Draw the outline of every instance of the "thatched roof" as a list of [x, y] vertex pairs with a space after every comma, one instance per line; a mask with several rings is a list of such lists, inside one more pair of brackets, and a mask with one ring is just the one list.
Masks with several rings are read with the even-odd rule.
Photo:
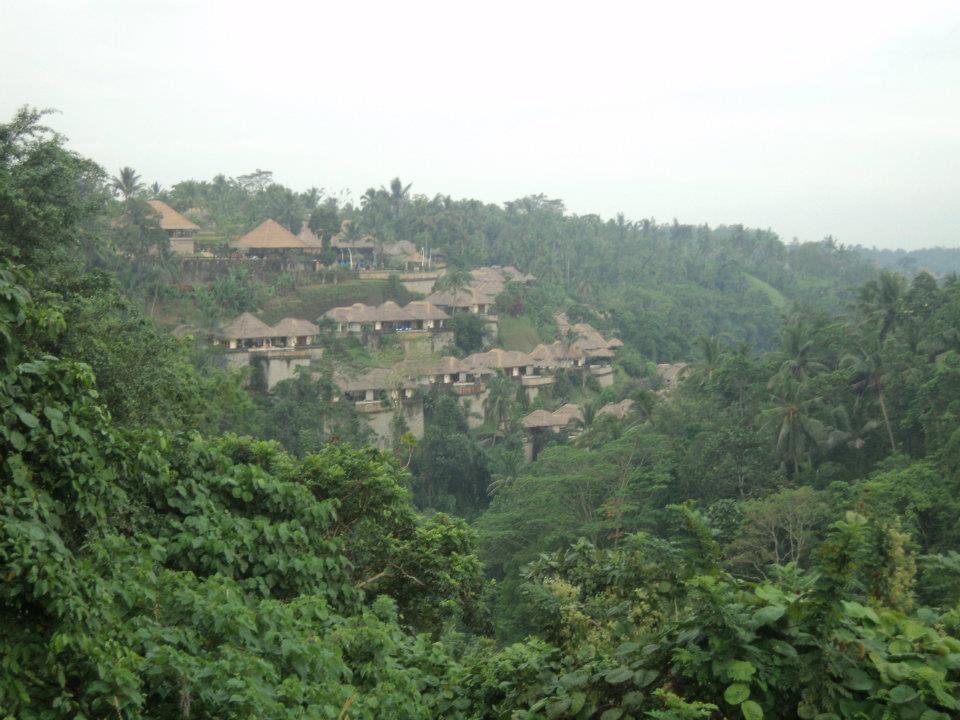
[[627, 398], [617, 403], [610, 403], [603, 406], [597, 411], [597, 415], [610, 415], [618, 419], [623, 419], [627, 414], [635, 403], [635, 401], [629, 398]]
[[507, 369], [526, 366], [535, 364], [528, 354], [518, 351], [510, 351], [496, 348], [486, 352], [473, 354], [464, 359], [464, 363], [473, 371], [484, 370]]
[[536, 410], [524, 417], [521, 421], [522, 427], [530, 429], [549, 427], [560, 427], [563, 423], [550, 412], [542, 409]]
[[562, 406], [553, 413], [556, 417], [565, 419], [565, 424], [575, 420], [579, 421], [583, 421], [583, 414], [580, 406], [568, 403]]
[[545, 410], [537, 410], [524, 417], [521, 422], [522, 426], [527, 429], [531, 429], [551, 427], [562, 427], [576, 421], [583, 421], [583, 415], [580, 407], [573, 404], [566, 404], [552, 413]]
[[398, 388], [416, 388], [416, 384], [413, 380], [398, 374], [393, 368], [373, 368], [363, 373], [350, 373], [342, 370], [334, 373], [333, 382], [339, 387], [342, 392], [357, 392], [369, 390], [388, 390]]
[[318, 249], [318, 250], [323, 248], [322, 241], [311, 231], [307, 222], [304, 222], [301, 227], [300, 231], [296, 237], [307, 247]]
[[323, 316], [338, 322], [357, 322], [361, 323], [374, 321], [376, 313], [376, 307], [367, 305], [362, 303], [355, 303], [348, 307], [341, 307], [333, 308], [325, 313]]
[[678, 384], [688, 367], [686, 363], [681, 362], [672, 364], [666, 363], [657, 364], [656, 371], [659, 377], [664, 381], [665, 389], [673, 389]]
[[230, 340], [247, 339], [256, 339], [273, 337], [274, 333], [272, 328], [264, 323], [258, 318], [249, 312], [246, 312], [235, 318], [223, 327], [220, 333], [220, 337]]
[[560, 361], [569, 357], [567, 349], [559, 340], [549, 344], [540, 343], [529, 353], [530, 357], [538, 367], [556, 367], [560, 365]]
[[160, 217], [159, 222], [160, 229], [171, 231], [180, 230], [192, 230], [197, 231], [201, 229], [198, 226], [164, 202], [159, 200], [149, 200], [148, 203]]
[[441, 310], [431, 303], [425, 300], [419, 301], [412, 301], [404, 307], [404, 311], [414, 320], [444, 320], [449, 319], [449, 315]]
[[456, 374], [462, 372], [469, 372], [469, 367], [464, 363], [458, 359], [452, 356], [443, 356], [434, 368], [433, 374], [437, 375], [446, 374]]
[[607, 347], [602, 347], [598, 348], [584, 349], [584, 354], [591, 359], [606, 359], [615, 357], [615, 353]]
[[495, 302], [495, 294], [492, 294], [481, 288], [470, 287], [459, 290], [455, 293], [449, 292], [438, 292], [427, 296], [426, 300], [431, 303], [439, 307], [457, 307], [462, 308], [480, 304], [489, 305]]
[[231, 247], [238, 248], [261, 249], [316, 249], [316, 247], [307, 244], [284, 227], [272, 219], [268, 219], [240, 238], [230, 243]]
[[412, 319], [410, 315], [394, 301], [386, 301], [375, 308], [375, 320], [382, 322], [400, 322], [409, 321]]
[[293, 318], [284, 318], [272, 327], [274, 337], [291, 337], [314, 336], [320, 334], [320, 330], [318, 326], [306, 320]]
[[417, 249], [414, 243], [408, 240], [400, 240], [382, 244], [382, 252], [385, 256], [397, 258], [402, 258], [417, 253]]
[[334, 308], [326, 312], [323, 316], [338, 322], [400, 322], [418, 320], [442, 320], [449, 319], [448, 315], [432, 304], [426, 301], [414, 301], [402, 308], [395, 301], [387, 301], [378, 306], [369, 306], [362, 303], [356, 303], [349, 307], [342, 307]]
[[496, 282], [502, 285], [509, 281], [525, 283], [537, 279], [533, 276], [522, 272], [512, 266], [483, 266], [475, 269], [471, 271], [471, 275], [478, 280], [484, 280]]
[[371, 236], [366, 236], [352, 240], [346, 240], [339, 233], [331, 237], [331, 247], [335, 249], [370, 250], [374, 249], [376, 245], [375, 239]]

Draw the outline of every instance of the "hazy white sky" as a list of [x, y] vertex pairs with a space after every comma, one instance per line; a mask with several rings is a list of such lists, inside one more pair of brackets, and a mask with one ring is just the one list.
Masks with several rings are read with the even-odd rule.
[[125, 164], [163, 185], [262, 168], [299, 190], [311, 185], [358, 194], [399, 174], [418, 193], [475, 197], [495, 203], [538, 192], [563, 199], [572, 212], [718, 224], [740, 222], [810, 241], [831, 233], [842, 242], [884, 246], [960, 245], [960, 1], [700, 2], [366, 2], [63, 0], [0, 0], [0, 118], [26, 103], [63, 111], [49, 122], [70, 138], [72, 146], [113, 171]]

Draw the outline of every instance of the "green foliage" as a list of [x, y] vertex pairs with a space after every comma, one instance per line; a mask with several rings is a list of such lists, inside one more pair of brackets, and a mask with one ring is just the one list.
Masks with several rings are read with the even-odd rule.
[[469, 518], [487, 505], [487, 488], [490, 478], [485, 455], [475, 440], [466, 433], [467, 423], [462, 409], [454, 397], [445, 394], [427, 400], [427, 424], [424, 437], [418, 444], [413, 456], [411, 469], [416, 479], [413, 490], [419, 507], [455, 513]]
[[[0, 704], [9, 715], [24, 719], [114, 715], [137, 717], [225, 716], [279, 718], [310, 716], [334, 717], [429, 716], [439, 657], [428, 643], [405, 632], [400, 625], [436, 630], [451, 621], [482, 622], [480, 566], [470, 553], [471, 536], [462, 523], [438, 517], [424, 522], [414, 513], [397, 469], [385, 455], [333, 446], [298, 463], [272, 444], [231, 437], [211, 442], [193, 434], [169, 434], [154, 430], [119, 432], [97, 399], [94, 376], [87, 365], [31, 352], [30, 346], [64, 328], [58, 315], [33, 304], [10, 270], [0, 270], [0, 406], [4, 417], [0, 445], [0, 648], [3, 658]], [[366, 602], [379, 579], [396, 596]], [[381, 566], [380, 579], [361, 574]]]
[[458, 353], [465, 356], [483, 349], [485, 334], [485, 322], [480, 316], [468, 313], [460, 313], [445, 322], [445, 327], [454, 333], [454, 345]]

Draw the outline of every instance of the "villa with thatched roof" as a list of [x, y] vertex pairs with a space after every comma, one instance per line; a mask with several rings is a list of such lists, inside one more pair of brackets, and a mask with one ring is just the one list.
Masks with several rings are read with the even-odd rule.
[[471, 286], [452, 292], [446, 291], [436, 292], [428, 296], [425, 300], [452, 315], [458, 313], [468, 312], [474, 314], [489, 315], [493, 313], [497, 293], [487, 286], [475, 287]]
[[319, 327], [305, 319], [285, 318], [273, 326], [269, 326], [251, 313], [245, 312], [222, 327], [212, 338], [214, 344], [223, 345], [232, 350], [255, 350], [306, 347], [316, 344], [320, 331]]
[[284, 347], [296, 347], [312, 345], [316, 344], [320, 331], [318, 326], [306, 320], [293, 318], [284, 318], [272, 327], [273, 337], [285, 338]]
[[296, 236], [281, 224], [272, 219], [267, 219], [248, 233], [230, 243], [230, 247], [255, 255], [262, 256], [284, 254], [297, 251], [315, 253], [322, 249], [322, 244], [318, 243], [311, 233], [312, 241], [301, 233], [301, 236]]
[[323, 250], [323, 243], [311, 230], [307, 221], [304, 221], [299, 232], [296, 237], [308, 248], [312, 248], [318, 251]]
[[597, 412], [597, 416], [605, 415], [609, 415], [619, 420], [624, 419], [635, 403], [634, 399], [627, 398], [617, 403], [609, 403], [600, 408]]
[[466, 357], [463, 362], [475, 376], [489, 376], [500, 370], [509, 377], [520, 377], [533, 371], [534, 362], [528, 354], [518, 351], [512, 351], [496, 348], [486, 352], [475, 353]]
[[526, 460], [531, 463], [536, 457], [545, 440], [546, 432], [559, 433], [562, 429], [571, 427], [584, 419], [582, 409], [577, 405], [568, 403], [552, 412], [542, 409], [533, 411], [521, 420], [521, 424], [525, 432], [523, 447]]
[[160, 228], [165, 231], [169, 239], [171, 251], [175, 254], [182, 255], [194, 255], [196, 251], [195, 235], [201, 228], [161, 200], [149, 200], [148, 203], [157, 215]]
[[356, 268], [373, 267], [376, 249], [376, 240], [371, 236], [366, 236], [354, 239], [346, 239], [341, 232], [331, 237], [330, 247], [336, 252], [336, 263], [343, 267]]
[[378, 306], [369, 306], [362, 303], [356, 303], [352, 306], [334, 308], [324, 313], [324, 317], [331, 320], [336, 324], [338, 334], [361, 334], [366, 331], [375, 332], [400, 332], [423, 331], [436, 332], [442, 330], [444, 321], [449, 320], [449, 315], [427, 301], [413, 301], [403, 308], [393, 301], [386, 301]]
[[414, 379], [407, 377], [391, 368], [373, 368], [361, 373], [354, 373], [339, 371], [334, 374], [333, 381], [348, 401], [354, 402], [359, 410], [370, 412], [387, 406], [388, 402], [412, 398], [418, 384]]

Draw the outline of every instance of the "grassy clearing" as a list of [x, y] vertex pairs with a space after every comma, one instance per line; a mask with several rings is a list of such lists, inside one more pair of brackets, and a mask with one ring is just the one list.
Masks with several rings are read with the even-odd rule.
[[787, 299], [777, 289], [760, 279], [749, 274], [745, 274], [748, 282], [751, 288], [759, 290], [767, 295], [772, 305], [779, 309], [785, 308], [787, 304]]
[[529, 352], [540, 342], [535, 328], [529, 318], [521, 316], [515, 317], [501, 316], [499, 323], [500, 346], [505, 349], [525, 352]]
[[387, 300], [392, 300], [405, 305], [411, 298], [410, 293], [401, 286], [399, 294], [394, 294], [391, 290], [388, 281], [362, 281], [354, 280], [335, 284], [313, 285], [297, 288], [295, 292], [271, 299], [262, 310], [260, 317], [264, 322], [274, 323], [284, 317], [295, 317], [314, 321], [331, 308], [359, 303], [371, 305], [379, 304]]

